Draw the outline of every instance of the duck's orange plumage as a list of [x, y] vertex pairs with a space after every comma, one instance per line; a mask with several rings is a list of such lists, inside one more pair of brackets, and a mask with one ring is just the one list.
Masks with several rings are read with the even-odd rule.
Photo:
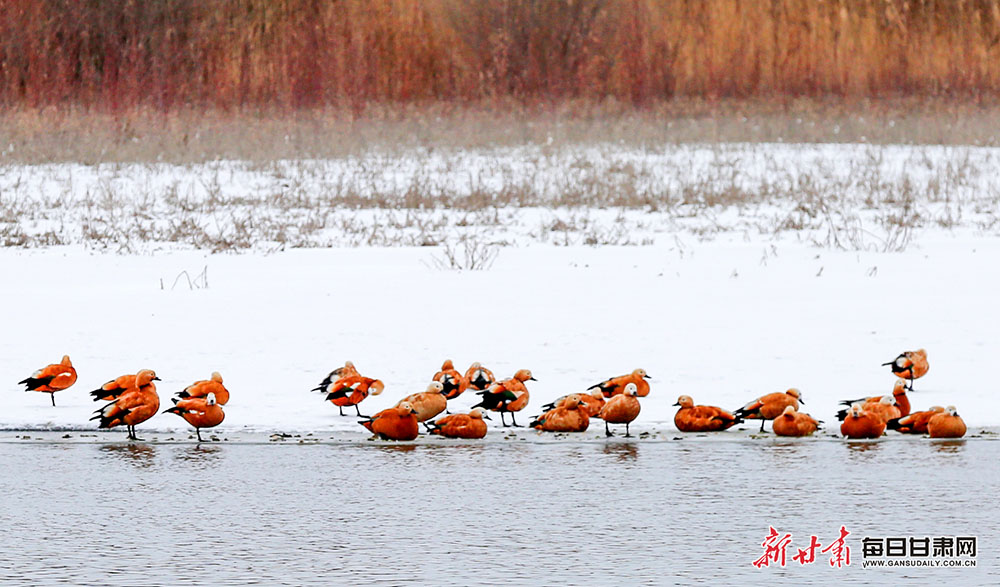
[[533, 428], [544, 431], [555, 432], [585, 432], [589, 426], [590, 419], [584, 403], [576, 394], [568, 397], [561, 407], [557, 407], [542, 414], [528, 425]]
[[800, 403], [804, 403], [798, 389], [792, 388], [784, 392], [778, 392], [764, 395], [750, 402], [734, 412], [734, 416], [744, 419], [762, 419], [760, 432], [764, 432], [764, 423], [768, 420], [772, 420], [782, 414], [786, 406], [793, 406], [797, 411]]
[[429, 428], [429, 433], [451, 438], [474, 439], [480, 439], [485, 437], [487, 433], [487, 425], [484, 419], [489, 419], [481, 408], [475, 408], [467, 414], [455, 414], [446, 416], [435, 421]]
[[146, 369], [140, 371], [135, 375], [134, 386], [119, 395], [112, 401], [96, 412], [90, 420], [99, 420], [99, 428], [110, 428], [124, 424], [128, 427], [130, 439], [136, 440], [135, 426], [147, 420], [157, 413], [159, 406], [159, 399], [153, 381], [159, 380], [154, 371]]
[[944, 412], [935, 415], [931, 417], [928, 423], [928, 432], [931, 438], [959, 438], [964, 436], [967, 431], [967, 427], [963, 420], [958, 414], [954, 406], [948, 406]]
[[507, 426], [503, 415], [511, 412], [512, 425], [517, 426], [513, 413], [525, 408], [531, 398], [524, 382], [529, 381], [538, 381], [532, 375], [531, 370], [521, 369], [511, 378], [491, 385], [489, 389], [476, 393], [482, 396], [482, 400], [473, 407], [482, 407], [489, 410], [500, 412], [503, 426]]
[[426, 391], [409, 395], [397, 403], [396, 407], [400, 407], [404, 403], [409, 404], [414, 411], [418, 422], [424, 422], [435, 417], [446, 410], [447, 406], [447, 400], [445, 396], [445, 386], [439, 381], [432, 381], [428, 386]]
[[928, 431], [928, 425], [931, 418], [937, 414], [944, 412], [946, 408], [939, 406], [934, 406], [925, 411], [914, 412], [906, 416], [897, 419], [893, 419], [887, 422], [887, 428], [906, 434], [926, 434]]
[[543, 406], [541, 410], [546, 411], [559, 407], [563, 407], [563, 404], [570, 398], [576, 396], [583, 402], [590, 418], [598, 417], [601, 410], [606, 403], [603, 394], [600, 390], [595, 389], [589, 394], [570, 394], [563, 396], [552, 402]]
[[105, 383], [99, 388], [89, 393], [93, 397], [94, 401], [112, 401], [131, 389], [135, 388], [136, 374], [126, 374]]
[[630, 437], [629, 426], [638, 416], [641, 408], [637, 395], [637, 386], [633, 383], [628, 383], [622, 393], [611, 397], [600, 411], [599, 417], [605, 421], [606, 431], [607, 436], [613, 436], [608, 424], [626, 424], [626, 437]]
[[[895, 405], [899, 411], [900, 417], [904, 417], [910, 414], [911, 406], [909, 399], [906, 393], [907, 390], [905, 381], [901, 380], [897, 380], [894, 384], [892, 395], [895, 400]], [[872, 396], [870, 397], [852, 400], [844, 400], [839, 403], [842, 405], [849, 406], [855, 403], [860, 403], [867, 408], [871, 405], [880, 403], [884, 396]], [[838, 420], [843, 420], [847, 413], [847, 407], [837, 412]], [[876, 411], [880, 409], [875, 407]]]
[[900, 354], [892, 361], [883, 364], [883, 366], [890, 366], [892, 371], [896, 376], [909, 381], [909, 389], [913, 390], [913, 380], [917, 379], [925, 375], [929, 369], [929, 364], [927, 358], [927, 351], [924, 349], [919, 349], [915, 351], [907, 351]]
[[73, 385], [77, 379], [77, 373], [68, 355], [65, 355], [59, 363], [49, 365], [37, 371], [27, 378], [17, 383], [26, 385], [25, 391], [49, 392], [52, 406], [55, 406], [54, 396], [55, 392], [61, 391]]
[[891, 396], [883, 396], [879, 402], [862, 404], [866, 413], [880, 418], [884, 423], [888, 423], [889, 421], [900, 417], [900, 412], [895, 403], [895, 398]]
[[226, 405], [231, 394], [223, 384], [223, 378], [219, 372], [212, 372], [210, 379], [198, 381], [189, 386], [176, 395], [180, 398], [206, 398], [210, 393], [215, 395], [217, 405]]
[[340, 408], [340, 415], [343, 415], [343, 407], [354, 406], [359, 417], [363, 417], [360, 413], [359, 404], [370, 395], [379, 395], [384, 389], [383, 381], [357, 375], [353, 375], [339, 379], [328, 387], [326, 399]]
[[204, 397], [197, 397], [175, 400], [175, 406], [164, 411], [164, 413], [173, 413], [180, 416], [196, 429], [198, 440], [202, 440], [200, 433], [200, 428], [211, 428], [220, 424], [225, 419], [225, 414], [214, 393], [210, 392]]
[[646, 380], [650, 378], [644, 369], [635, 369], [635, 370], [630, 374], [610, 378], [602, 382], [589, 387], [588, 391], [594, 389], [598, 389], [603, 393], [604, 397], [609, 398], [615, 395], [621, 394], [628, 383], [636, 384], [638, 397], [644, 397], [648, 395], [650, 390], [649, 384]]
[[469, 386], [469, 381], [465, 376], [455, 369], [451, 360], [446, 360], [443, 364], [440, 371], [433, 376], [432, 380], [441, 382], [444, 387], [445, 398], [449, 400], [456, 398], [464, 392]]
[[318, 391], [324, 393], [328, 393], [328, 388], [338, 380], [343, 378], [361, 375], [351, 361], [346, 361], [344, 365], [331, 371], [312, 391]]
[[419, 426], [415, 411], [408, 403], [404, 402], [399, 406], [383, 410], [366, 420], [359, 421], [360, 424], [382, 439], [404, 441], [415, 440], [419, 433]]
[[856, 403], [851, 407], [840, 428], [841, 434], [847, 438], [852, 439], [861, 439], [878, 438], [883, 434], [886, 428], [886, 423], [880, 416], [867, 413], [861, 403]]
[[469, 388], [478, 391], [483, 391], [489, 388], [496, 380], [492, 371], [484, 367], [478, 362], [474, 362], [465, 373], [465, 378], [468, 382]]
[[729, 411], [713, 406], [696, 405], [690, 396], [682, 395], [674, 405], [679, 407], [674, 419], [675, 426], [682, 432], [708, 432], [725, 430], [743, 421]]
[[775, 418], [772, 423], [772, 427], [775, 434], [780, 436], [799, 437], [811, 435], [819, 428], [819, 422], [808, 414], [799, 412], [792, 406], [787, 406], [780, 417]]

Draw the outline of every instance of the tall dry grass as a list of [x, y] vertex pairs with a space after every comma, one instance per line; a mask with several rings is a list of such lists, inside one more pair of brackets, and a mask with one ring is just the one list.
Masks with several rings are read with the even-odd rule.
[[604, 98], [642, 105], [674, 97], [760, 97], [835, 96], [864, 97], [898, 95], [995, 97], [1000, 89], [1000, 0], [481, 0], [343, 0], [336, 2], [311, 0], [0, 0], [0, 105], [27, 107], [68, 104], [106, 111], [146, 108], [298, 109], [332, 105], [358, 110], [374, 103], [515, 100], [523, 103]]

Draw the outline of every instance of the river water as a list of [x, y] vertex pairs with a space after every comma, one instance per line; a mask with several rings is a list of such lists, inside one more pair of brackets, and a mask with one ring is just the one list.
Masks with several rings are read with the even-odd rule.
[[[247, 441], [196, 444], [182, 443], [65, 442], [8, 438], [0, 442], [0, 521], [5, 532], [0, 578], [4, 584], [300, 584], [304, 583], [401, 584], [797, 584], [882, 584], [910, 579], [998, 585], [1000, 443], [986, 438], [947, 442], [918, 439], [852, 443], [830, 440], [638, 441], [387, 444], [364, 442], [302, 444]], [[862, 537], [926, 536], [977, 536], [976, 567], [938, 568], [916, 567], [862, 568]], [[791, 559], [815, 534], [824, 547], [837, 538], [842, 525], [850, 534], [851, 566], [830, 567], [828, 552], [805, 566]], [[770, 526], [793, 537], [785, 567], [755, 568]]]

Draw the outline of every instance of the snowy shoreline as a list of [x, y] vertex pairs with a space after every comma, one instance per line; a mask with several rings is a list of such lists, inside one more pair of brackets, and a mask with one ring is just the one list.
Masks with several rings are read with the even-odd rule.
[[[691, 395], [697, 403], [733, 409], [762, 394], [797, 387], [804, 393], [804, 410], [834, 427], [837, 400], [890, 393], [895, 378], [880, 364], [911, 348], [928, 348], [931, 368], [910, 397], [915, 410], [934, 405], [956, 405], [971, 428], [1000, 424], [999, 402], [981, 367], [992, 363], [1000, 317], [994, 310], [998, 275], [974, 268], [995, 266], [1000, 259], [1000, 238], [965, 239], [942, 233], [900, 253], [829, 251], [786, 239], [751, 242], [732, 237], [693, 243], [684, 252], [670, 247], [563, 247], [535, 245], [504, 248], [489, 271], [436, 270], [426, 248], [303, 249], [272, 255], [211, 255], [194, 251], [171, 251], [150, 255], [99, 255], [80, 247], [0, 251], [0, 264], [6, 277], [0, 285], [8, 335], [0, 340], [0, 376], [10, 387], [0, 398], [0, 428], [85, 427], [96, 405], [86, 392], [119, 375], [150, 367], [158, 371], [162, 411], [172, 394], [218, 370], [233, 394], [222, 430], [351, 431], [360, 427], [310, 390], [333, 368], [351, 359], [362, 372], [385, 380], [386, 392], [361, 404], [362, 413], [371, 414], [424, 387], [444, 359], [453, 359], [460, 370], [477, 360], [505, 378], [521, 367], [533, 370], [530, 405], [517, 418], [522, 425], [547, 401], [642, 366], [654, 377], [636, 426], [671, 421], [679, 394]], [[45, 394], [24, 392], [12, 383], [68, 353], [81, 374], [75, 386], [57, 394], [55, 409]], [[165, 413], [144, 424], [154, 430], [186, 428], [180, 419]], [[194, 275], [208, 267], [207, 288], [175, 279], [182, 270]], [[478, 397], [467, 392], [452, 403], [451, 411], [467, 409]]]

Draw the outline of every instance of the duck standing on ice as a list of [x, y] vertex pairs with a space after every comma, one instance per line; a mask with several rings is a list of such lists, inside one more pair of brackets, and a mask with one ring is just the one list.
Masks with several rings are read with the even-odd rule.
[[54, 393], [71, 387], [77, 380], [77, 373], [68, 355], [64, 355], [60, 363], [49, 365], [33, 373], [32, 376], [17, 383], [27, 386], [25, 391], [33, 391], [49, 393], [52, 405], [55, 408]]
[[909, 390], [913, 391], [913, 381], [925, 375], [929, 369], [929, 364], [927, 358], [927, 351], [923, 348], [916, 351], [907, 351], [900, 354], [892, 361], [882, 364], [882, 366], [890, 366], [893, 374], [902, 379], [909, 381]]
[[[123, 424], [127, 426], [129, 440], [139, 440], [135, 433], [135, 426], [147, 420], [156, 414], [159, 407], [159, 399], [154, 382], [160, 380], [153, 370], [144, 369], [135, 374], [132, 386], [123, 390], [116, 390], [110, 402], [102, 408], [96, 411], [91, 420], [99, 420], [99, 429], [109, 429]], [[96, 393], [102, 390], [91, 392]], [[95, 399], [105, 399], [100, 397]]]

